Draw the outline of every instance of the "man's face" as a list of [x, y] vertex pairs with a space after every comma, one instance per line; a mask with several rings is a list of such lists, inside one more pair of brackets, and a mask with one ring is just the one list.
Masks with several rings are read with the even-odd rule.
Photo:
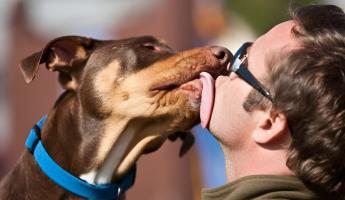
[[[213, 135], [224, 145], [231, 148], [233, 150], [247, 144], [252, 140], [249, 139], [253, 132], [259, 119], [256, 117], [255, 112], [251, 113], [246, 112], [243, 107], [243, 103], [250, 92], [253, 88], [234, 73], [231, 73], [230, 76], [221, 76], [216, 79], [215, 86], [215, 100], [209, 127]], [[276, 26], [270, 30], [270, 31], [258, 38], [248, 50], [248, 57], [247, 63], [249, 71], [261, 82], [267, 72], [267, 64], [272, 55], [285, 52], [297, 46], [297, 42], [293, 38], [291, 31], [294, 25], [293, 21], [287, 21]]]

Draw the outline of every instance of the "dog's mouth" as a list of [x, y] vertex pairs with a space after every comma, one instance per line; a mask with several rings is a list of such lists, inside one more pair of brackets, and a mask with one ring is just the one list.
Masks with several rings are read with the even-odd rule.
[[[177, 76], [180, 78], [173, 80], [164, 82], [151, 87], [150, 91], [157, 92], [162, 91], [166, 91], [179, 90], [188, 91], [196, 94], [201, 95], [202, 90], [203, 86], [202, 82], [200, 78], [200, 73], [203, 71], [196, 71], [195, 73], [188, 75], [184, 74]], [[226, 70], [216, 71], [218, 72], [205, 71], [207, 72], [215, 79], [220, 75], [224, 75], [226, 74]]]
[[150, 91], [153, 96], [157, 94], [158, 103], [164, 105], [178, 105], [185, 110], [189, 109], [190, 113], [199, 114], [203, 127], [207, 127], [212, 113], [215, 94], [215, 88], [214, 83], [218, 76], [228, 74], [227, 69], [232, 57], [231, 52], [224, 48], [220, 47], [208, 47], [204, 48], [196, 49], [180, 53], [171, 61], [167, 61], [168, 67], [164, 69], [171, 69], [159, 75], [157, 75], [159, 80], [154, 85], [150, 87]]
[[202, 89], [202, 85], [200, 80], [199, 79], [199, 74], [194, 74], [193, 76], [184, 78], [185, 79], [179, 79], [166, 82], [162, 83], [152, 87], [151, 90], [152, 91], [170, 91], [176, 89], [180, 89], [184, 90], [193, 91]]
[[214, 80], [220, 75], [227, 75], [227, 66], [230, 61], [232, 56], [231, 52], [224, 48], [220, 47], [206, 47], [182, 52], [176, 55], [175, 59], [171, 59], [174, 61], [167, 61], [168, 66], [169, 65], [174, 62], [172, 69], [169, 73], [163, 75], [160, 79], [161, 80], [149, 89], [154, 92], [165, 91], [180, 90], [184, 91], [195, 92], [201, 94], [203, 85], [199, 75], [203, 72], [207, 72]]

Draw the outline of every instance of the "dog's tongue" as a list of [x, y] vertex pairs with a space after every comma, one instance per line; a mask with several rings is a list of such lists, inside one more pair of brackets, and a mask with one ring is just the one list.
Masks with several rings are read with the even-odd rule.
[[209, 73], [205, 72], [201, 72], [200, 75], [200, 79], [203, 85], [201, 102], [200, 113], [201, 125], [204, 129], [205, 128], [208, 126], [211, 116], [214, 100], [214, 80], [212, 76]]

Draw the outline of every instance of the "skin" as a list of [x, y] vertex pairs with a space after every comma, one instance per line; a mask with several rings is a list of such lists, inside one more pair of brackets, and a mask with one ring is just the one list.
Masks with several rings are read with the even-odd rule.
[[[228, 76], [221, 76], [216, 79], [215, 86], [215, 102], [209, 126], [211, 133], [217, 138], [221, 145], [225, 157], [226, 165], [226, 172], [228, 181], [232, 181], [245, 176], [263, 174], [284, 175], [293, 175], [286, 165], [286, 160], [287, 152], [291, 139], [285, 115], [272, 108], [264, 110], [255, 110], [249, 113], [242, 106], [247, 96], [253, 88], [233, 72]], [[261, 83], [267, 72], [267, 61], [273, 53], [285, 53], [299, 46], [292, 36], [291, 30], [295, 25], [293, 21], [287, 21], [277, 25], [265, 34], [259, 37], [253, 44], [248, 51], [248, 66], [249, 70]]]

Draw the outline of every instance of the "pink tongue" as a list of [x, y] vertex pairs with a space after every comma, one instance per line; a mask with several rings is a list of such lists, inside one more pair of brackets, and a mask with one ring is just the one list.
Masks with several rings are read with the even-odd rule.
[[200, 75], [200, 79], [203, 85], [201, 103], [200, 112], [201, 126], [205, 129], [208, 125], [211, 117], [212, 107], [213, 109], [214, 93], [214, 80], [212, 76], [209, 73], [205, 72], [201, 72]]

